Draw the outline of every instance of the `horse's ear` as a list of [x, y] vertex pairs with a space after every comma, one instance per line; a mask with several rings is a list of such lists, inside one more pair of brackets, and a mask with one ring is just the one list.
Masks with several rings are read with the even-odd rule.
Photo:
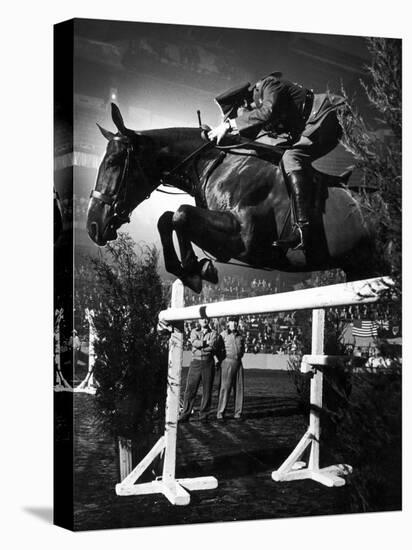
[[102, 127], [97, 123], [96, 123], [103, 136], [109, 141], [115, 136], [115, 134], [107, 130]]
[[119, 108], [115, 103], [111, 103], [111, 109], [112, 119], [120, 134], [124, 136], [127, 136], [133, 138], [135, 137], [135, 132], [132, 130], [128, 129], [125, 125]]
[[112, 119], [120, 134], [125, 135], [129, 132], [128, 131], [124, 124], [123, 118], [120, 111], [119, 107], [114, 103], [111, 103], [111, 111]]

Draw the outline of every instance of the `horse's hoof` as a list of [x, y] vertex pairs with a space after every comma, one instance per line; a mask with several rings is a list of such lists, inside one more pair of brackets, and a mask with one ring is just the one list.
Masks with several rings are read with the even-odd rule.
[[199, 264], [201, 278], [213, 284], [218, 284], [218, 273], [212, 261], [206, 258], [205, 258], [201, 260], [200, 259]]
[[200, 275], [198, 274], [193, 274], [191, 275], [187, 275], [182, 277], [181, 279], [184, 285], [189, 288], [193, 291], [199, 294], [201, 292], [202, 288], [202, 279]]

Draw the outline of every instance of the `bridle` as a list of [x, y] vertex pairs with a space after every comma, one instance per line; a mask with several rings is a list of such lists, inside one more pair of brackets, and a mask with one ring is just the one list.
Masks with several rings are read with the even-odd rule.
[[114, 215], [111, 221], [118, 220], [119, 226], [130, 221], [130, 212], [121, 207], [125, 202], [127, 194], [127, 177], [129, 172], [130, 160], [131, 154], [134, 150], [132, 142], [128, 139], [122, 136], [114, 136], [112, 140], [128, 144], [127, 145], [126, 152], [126, 156], [120, 181], [117, 192], [112, 195], [109, 195], [95, 189], [91, 191], [90, 197], [99, 200], [99, 201], [112, 207], [114, 211]]

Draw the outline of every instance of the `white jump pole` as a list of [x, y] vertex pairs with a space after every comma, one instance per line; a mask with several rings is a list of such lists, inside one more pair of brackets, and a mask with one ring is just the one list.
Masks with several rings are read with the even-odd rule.
[[[168, 380], [165, 421], [165, 433], [146, 456], [135, 468], [132, 472], [116, 485], [116, 494], [122, 496], [161, 493], [174, 505], [187, 505], [190, 501], [190, 494], [184, 489], [193, 490], [203, 490], [216, 488], [218, 484], [215, 477], [204, 477], [181, 479], [175, 478], [176, 463], [177, 429], [178, 423], [179, 401], [183, 355], [183, 321], [174, 324], [169, 343], [169, 357]], [[163, 455], [163, 472], [160, 478], [148, 483], [136, 483], [141, 475], [150, 465], [158, 455]], [[172, 287], [171, 309], [184, 307], [184, 287], [180, 280], [176, 280]]]
[[275, 312], [325, 308], [361, 303], [363, 304], [376, 302], [381, 292], [393, 286], [393, 281], [388, 277], [379, 277], [370, 279], [321, 287], [241, 299], [179, 308], [170, 308], [159, 313], [159, 321], [163, 323], [174, 323], [178, 321], [191, 320], [202, 318], [214, 318], [252, 314], [262, 314]]
[[72, 387], [70, 385], [64, 377], [61, 368], [61, 352], [60, 329], [60, 324], [63, 317], [63, 309], [61, 308], [60, 310], [56, 310], [55, 315], [54, 347], [55, 378], [54, 391], [72, 391]]
[[88, 371], [86, 376], [82, 382], [75, 388], [74, 392], [79, 392], [88, 393], [94, 395], [96, 392], [96, 383], [94, 377], [95, 354], [95, 350], [94, 346], [96, 338], [96, 332], [93, 319], [94, 315], [94, 311], [92, 310], [86, 309], [85, 313], [89, 324], [89, 335], [88, 358]]

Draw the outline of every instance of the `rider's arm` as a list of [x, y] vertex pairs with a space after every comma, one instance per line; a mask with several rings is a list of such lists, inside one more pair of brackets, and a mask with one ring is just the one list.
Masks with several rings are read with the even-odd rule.
[[263, 127], [268, 122], [274, 120], [281, 96], [285, 89], [285, 83], [282, 81], [270, 77], [263, 80], [261, 84], [260, 97], [261, 95], [261, 104], [257, 107], [249, 111], [245, 111], [238, 116], [235, 120], [236, 125], [240, 133], [245, 130], [255, 129], [257, 130]]

